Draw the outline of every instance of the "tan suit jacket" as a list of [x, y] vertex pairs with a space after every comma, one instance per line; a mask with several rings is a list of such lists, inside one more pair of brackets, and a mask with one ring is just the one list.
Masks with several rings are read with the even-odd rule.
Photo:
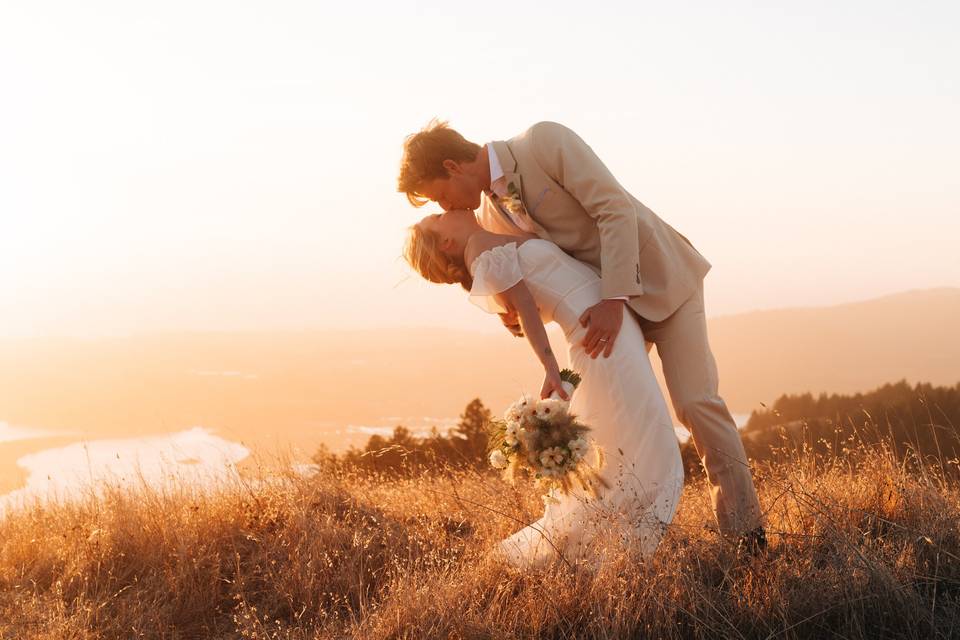
[[[509, 189], [521, 194], [522, 207], [513, 207], [514, 213], [524, 218], [540, 237], [551, 240], [571, 255], [592, 267], [601, 277], [603, 298], [627, 296], [629, 306], [641, 317], [658, 322], [668, 317], [696, 292], [711, 265], [685, 238], [624, 189], [592, 150], [575, 132], [555, 122], [540, 122], [510, 140], [491, 143], [502, 166]], [[514, 234], [519, 230], [486, 196], [477, 215], [481, 225], [491, 232]]]

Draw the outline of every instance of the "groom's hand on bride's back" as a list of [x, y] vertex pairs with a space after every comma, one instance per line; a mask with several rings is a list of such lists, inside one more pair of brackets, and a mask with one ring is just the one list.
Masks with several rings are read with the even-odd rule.
[[588, 355], [594, 359], [602, 353], [605, 358], [610, 356], [614, 347], [614, 344], [622, 326], [625, 302], [621, 299], [605, 299], [585, 311], [581, 316], [579, 320], [582, 326], [588, 329], [587, 333], [582, 343]]
[[519, 320], [518, 312], [514, 309], [512, 309], [507, 312], [498, 314], [503, 324], [511, 334], [517, 337], [523, 337], [523, 332]]

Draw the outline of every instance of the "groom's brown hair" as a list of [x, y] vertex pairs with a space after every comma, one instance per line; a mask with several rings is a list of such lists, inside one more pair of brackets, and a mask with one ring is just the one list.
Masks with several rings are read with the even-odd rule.
[[449, 159], [458, 162], [465, 162], [474, 160], [481, 149], [480, 145], [468, 141], [456, 131], [449, 127], [447, 122], [433, 119], [420, 131], [407, 137], [404, 143], [397, 189], [406, 195], [411, 204], [419, 208], [430, 201], [415, 191], [426, 181], [441, 178], [445, 178], [449, 175], [442, 162]]

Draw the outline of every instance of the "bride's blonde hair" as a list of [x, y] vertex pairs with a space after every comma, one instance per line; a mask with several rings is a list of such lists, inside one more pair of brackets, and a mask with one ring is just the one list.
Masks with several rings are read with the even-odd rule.
[[427, 280], [435, 283], [454, 284], [459, 283], [465, 290], [470, 291], [472, 284], [472, 277], [469, 272], [462, 256], [452, 258], [441, 251], [440, 246], [441, 238], [438, 233], [423, 229], [421, 224], [410, 226], [404, 247], [403, 255], [408, 264]]

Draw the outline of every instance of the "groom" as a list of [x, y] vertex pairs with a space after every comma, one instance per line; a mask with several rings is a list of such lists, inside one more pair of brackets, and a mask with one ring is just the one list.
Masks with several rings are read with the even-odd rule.
[[[490, 232], [512, 234], [527, 232], [552, 241], [600, 275], [603, 300], [585, 312], [580, 320], [588, 330], [583, 344], [590, 357], [607, 357], [615, 347], [625, 308], [637, 316], [647, 342], [656, 343], [670, 397], [679, 419], [690, 431], [711, 485], [711, 496], [720, 531], [755, 549], [766, 545], [759, 504], [746, 457], [735, 423], [718, 392], [718, 371], [708, 343], [703, 300], [703, 279], [711, 265], [686, 239], [623, 188], [589, 146], [573, 131], [557, 123], [540, 122], [510, 140], [489, 142], [484, 147], [468, 141], [444, 123], [436, 121], [405, 140], [398, 187], [415, 207], [434, 200], [445, 210], [466, 209], [477, 211], [480, 224]], [[522, 335], [514, 313], [500, 316], [514, 335]]]

